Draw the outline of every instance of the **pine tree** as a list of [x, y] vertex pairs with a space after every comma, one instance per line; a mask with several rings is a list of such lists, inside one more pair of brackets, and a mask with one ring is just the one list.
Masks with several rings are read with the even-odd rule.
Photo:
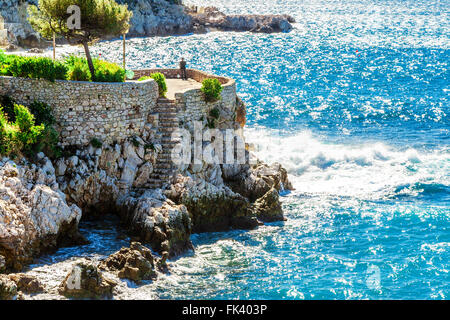
[[[40, 33], [45, 39], [51, 39], [55, 33], [58, 37], [64, 37], [72, 45], [83, 45], [92, 79], [95, 79], [95, 71], [88, 44], [92, 44], [99, 40], [109, 36], [118, 36], [128, 33], [130, 27], [129, 23], [132, 13], [128, 10], [127, 5], [120, 5], [113, 0], [39, 0], [38, 7], [33, 5], [28, 7], [29, 21], [34, 30]], [[74, 7], [79, 8], [80, 13], [79, 17], [74, 16], [75, 11], [67, 10]], [[72, 20], [79, 18], [79, 25], [73, 26]]]

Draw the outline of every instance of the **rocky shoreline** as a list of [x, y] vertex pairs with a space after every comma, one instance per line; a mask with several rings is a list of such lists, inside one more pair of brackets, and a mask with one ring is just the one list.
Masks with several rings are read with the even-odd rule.
[[[224, 230], [232, 228], [252, 229], [266, 221], [284, 220], [277, 192], [282, 188], [291, 189], [286, 172], [279, 164], [269, 166], [260, 162], [255, 165], [223, 170], [220, 166], [208, 169], [208, 164], [195, 174], [190, 170], [180, 173], [168, 189], [150, 189], [139, 192], [135, 189], [118, 188], [119, 182], [114, 174], [115, 162], [105, 168], [104, 164], [115, 158], [119, 161], [124, 158], [129, 159], [139, 153], [139, 149], [126, 143], [121, 146], [115, 145], [116, 156], [112, 158], [110, 146], [95, 149], [91, 147], [76, 152], [80, 155], [59, 159], [55, 165], [41, 153], [34, 164], [26, 160], [14, 161], [5, 158], [0, 161], [0, 270], [8, 274], [0, 275], [0, 299], [20, 297], [35, 291], [20, 288], [18, 281], [24, 276], [13, 272], [25, 270], [35, 257], [63, 246], [79, 244], [86, 240], [78, 233], [78, 224], [82, 216], [89, 219], [101, 219], [103, 214], [114, 212], [118, 215], [132, 238], [148, 245], [154, 253], [140, 244], [135, 243], [99, 263], [83, 263], [78, 267], [87, 268], [101, 279], [102, 270], [118, 272], [118, 276], [138, 282], [142, 279], [150, 278], [167, 269], [166, 258], [177, 256], [193, 248], [190, 238], [191, 233]], [[114, 281], [96, 279], [99, 289], [87, 284], [79, 293], [64, 288], [59, 290], [60, 295], [70, 297], [111, 298]], [[221, 174], [214, 179], [203, 177], [214, 169]], [[38, 284], [39, 291], [45, 290], [45, 284]], [[132, 183], [140, 179], [138, 174]], [[39, 281], [33, 278], [26, 281]]]
[[[35, 257], [63, 246], [77, 245], [86, 241], [78, 232], [79, 219], [101, 219], [105, 214], [116, 213], [132, 239], [148, 245], [154, 252], [155, 257], [140, 244], [132, 244], [133, 249], [125, 249], [100, 263], [81, 264], [80, 268], [89, 269], [98, 279], [90, 282], [99, 284], [101, 288], [94, 288], [88, 283], [81, 293], [63, 289], [58, 290], [60, 296], [108, 298], [112, 296], [114, 281], [103, 280], [101, 268], [109, 272], [116, 271], [122, 276], [135, 281], [145, 278], [148, 272], [155, 273], [166, 269], [166, 258], [175, 257], [194, 248], [189, 237], [193, 233], [237, 229], [253, 229], [265, 222], [284, 220], [279, 199], [279, 191], [292, 188], [285, 171], [279, 163], [269, 166], [261, 162], [253, 165], [191, 165], [180, 171], [170, 185], [162, 189], [146, 189], [139, 186], [147, 179], [158, 156], [159, 147], [147, 150], [133, 138], [122, 143], [95, 148], [91, 145], [78, 148], [73, 155], [52, 161], [40, 153], [34, 160], [4, 158], [0, 160], [0, 271], [7, 274], [0, 276], [0, 299], [20, 297], [24, 299], [28, 289], [21, 290], [18, 282], [23, 276], [14, 272], [25, 270]], [[47, 291], [45, 284], [34, 285]], [[129, 170], [130, 162], [138, 165]], [[28, 282], [39, 281], [29, 278]], [[121, 255], [130, 256], [124, 259]]]
[[[180, 35], [192, 33], [204, 33], [215, 30], [224, 31], [242, 31], [266, 33], [283, 32], [288, 32], [293, 28], [292, 23], [296, 22], [290, 15], [226, 15], [214, 7], [201, 8], [184, 6], [176, 1], [156, 0], [120, 0], [116, 2], [127, 4], [133, 12], [133, 16], [131, 20], [131, 27], [128, 37], [151, 36], [161, 36]], [[33, 31], [26, 19], [26, 7], [30, 4], [37, 4], [38, 0], [4, 0], [0, 5], [0, 14], [4, 19], [9, 41], [13, 45], [20, 46], [26, 48], [47, 47], [51, 44]]]

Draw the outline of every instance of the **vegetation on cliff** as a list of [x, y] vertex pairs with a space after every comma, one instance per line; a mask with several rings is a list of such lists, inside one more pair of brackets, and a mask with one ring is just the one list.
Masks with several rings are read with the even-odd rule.
[[223, 89], [223, 88], [219, 80], [218, 80], [214, 78], [210, 79], [206, 79], [202, 81], [202, 86], [201, 90], [203, 93], [207, 102], [215, 102], [221, 99], [221, 95], [220, 95]]
[[28, 156], [33, 156], [43, 150], [49, 157], [56, 157], [60, 155], [60, 150], [57, 144], [59, 140], [59, 135], [53, 127], [54, 119], [51, 113], [51, 108], [47, 105], [43, 103], [37, 102], [32, 103], [29, 107], [15, 104], [13, 100], [7, 97], [1, 97], [0, 102], [0, 155], [14, 157], [23, 155]]
[[164, 74], [157, 72], [155, 73], [153, 73], [149, 76], [144, 76], [138, 79], [138, 81], [144, 81], [150, 79], [154, 79], [158, 85], [159, 91], [159, 96], [161, 97], [165, 97], [168, 89], [167, 88], [166, 79], [164, 75]]

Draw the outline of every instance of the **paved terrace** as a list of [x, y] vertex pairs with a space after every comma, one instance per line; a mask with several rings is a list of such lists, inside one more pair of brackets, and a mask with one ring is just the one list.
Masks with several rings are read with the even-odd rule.
[[174, 79], [166, 79], [166, 82], [168, 90], [166, 95], [167, 99], [171, 100], [175, 100], [175, 93], [178, 93], [183, 92], [190, 89], [200, 89], [202, 86], [202, 84], [193, 79], [189, 78], [188, 80]]
[[233, 80], [228, 78], [211, 75], [201, 71], [193, 69], [187, 69], [188, 80], [184, 80], [180, 79], [180, 73], [179, 69], [147, 69], [143, 70], [135, 70], [135, 80], [143, 76], [148, 76], [152, 73], [161, 72], [166, 78], [166, 80], [168, 91], [166, 95], [167, 99], [171, 100], [175, 100], [175, 93], [181, 93], [193, 89], [200, 89], [202, 86], [202, 81], [207, 78], [214, 78], [218, 79], [221, 83], [223, 85], [231, 83]]

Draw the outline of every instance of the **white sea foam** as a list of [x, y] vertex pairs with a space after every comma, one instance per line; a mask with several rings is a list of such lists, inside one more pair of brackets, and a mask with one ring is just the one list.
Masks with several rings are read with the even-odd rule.
[[302, 193], [324, 194], [374, 199], [382, 198], [402, 194], [413, 194], [419, 192], [415, 187], [420, 184], [424, 185], [435, 184], [448, 186], [450, 174], [450, 153], [446, 150], [436, 151], [429, 153], [420, 152], [414, 149], [398, 150], [383, 143], [363, 143], [355, 145], [348, 145], [327, 143], [313, 136], [312, 132], [304, 131], [286, 136], [280, 136], [277, 132], [265, 129], [249, 128], [246, 132], [247, 141], [255, 145], [255, 151], [258, 157], [270, 163], [276, 161], [282, 163], [288, 170], [297, 192]]

